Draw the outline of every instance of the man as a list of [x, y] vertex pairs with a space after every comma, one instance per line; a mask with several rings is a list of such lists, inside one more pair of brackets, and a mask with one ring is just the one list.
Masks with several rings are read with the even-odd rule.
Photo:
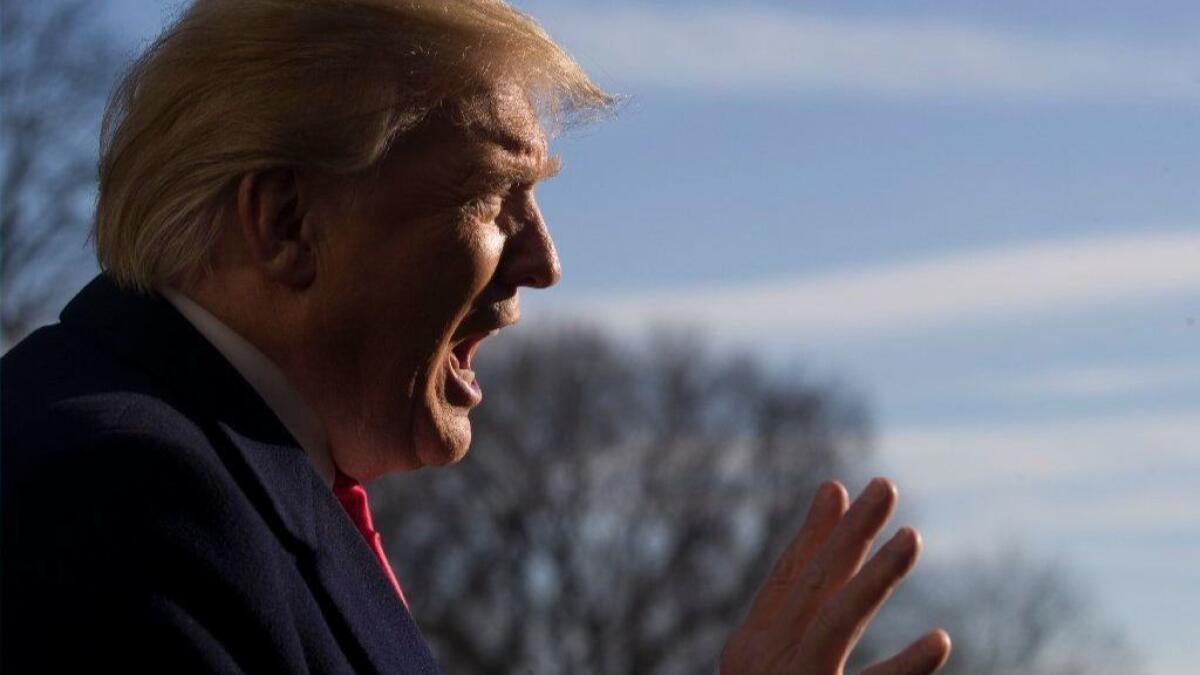
[[[116, 668], [124, 672], [433, 673], [438, 669], [407, 607], [405, 592], [371, 524], [363, 484], [387, 473], [455, 463], [471, 443], [469, 413], [482, 399], [471, 365], [479, 342], [518, 320], [519, 289], [551, 287], [561, 275], [554, 245], [533, 196], [534, 185], [557, 170], [543, 127], [606, 109], [613, 103], [532, 20], [494, 0], [196, 0], [133, 67], [111, 101], [104, 123], [94, 238], [103, 272], [67, 306], [59, 324], [40, 329], [3, 358], [3, 662], [5, 673]], [[852, 507], [842, 486], [829, 482], [816, 497], [806, 524], [723, 651], [721, 669], [728, 673], [837, 673], [872, 613], [916, 561], [919, 537], [906, 527], [868, 563], [863, 561], [897, 499], [891, 483], [876, 479]], [[946, 660], [949, 639], [936, 630], [868, 672], [877, 675], [932, 673]]]

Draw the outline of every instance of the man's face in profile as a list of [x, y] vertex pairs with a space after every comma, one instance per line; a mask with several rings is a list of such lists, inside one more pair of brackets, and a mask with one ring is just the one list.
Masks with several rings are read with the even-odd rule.
[[356, 204], [330, 210], [309, 322], [321, 363], [323, 408], [334, 413], [326, 420], [333, 452], [377, 455], [392, 468], [447, 464], [462, 459], [472, 438], [468, 412], [482, 400], [482, 390], [472, 371], [480, 341], [518, 320], [520, 286], [543, 288], [557, 282], [560, 268], [553, 243], [533, 196], [534, 184], [557, 169], [536, 116], [523, 92], [506, 90], [459, 114], [429, 119], [412, 137], [394, 147], [376, 172], [363, 179]]

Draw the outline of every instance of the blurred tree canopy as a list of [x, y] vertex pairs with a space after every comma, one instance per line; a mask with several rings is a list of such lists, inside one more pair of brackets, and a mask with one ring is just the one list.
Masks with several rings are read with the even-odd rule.
[[1104, 623], [1089, 600], [1088, 587], [1079, 581], [1069, 567], [1023, 554], [1018, 544], [1010, 543], [997, 555], [968, 555], [957, 559], [924, 562], [915, 576], [900, 588], [875, 622], [869, 648], [879, 657], [902, 647], [906, 638], [933, 624], [945, 626], [951, 633], [955, 648], [944, 672], [948, 675], [1127, 675], [1141, 672], [1137, 655], [1121, 631]]
[[7, 347], [38, 325], [52, 319], [67, 297], [96, 271], [86, 240], [91, 219], [96, 182], [99, 120], [120, 59], [112, 37], [93, 21], [94, 6], [85, 0], [40, 3], [32, 0], [0, 0], [0, 185], [0, 332]]
[[[751, 356], [714, 354], [696, 339], [659, 336], [638, 347], [619, 343], [594, 330], [551, 330], [529, 339], [490, 345], [479, 361], [480, 380], [487, 389], [485, 404], [473, 414], [475, 443], [467, 458], [457, 466], [386, 479], [373, 489], [379, 525], [419, 621], [447, 672], [487, 674], [514, 673], [681, 674], [713, 671], [725, 639], [741, 619], [771, 563], [798, 529], [819, 481], [839, 476], [853, 488], [866, 476], [870, 430], [866, 413], [855, 397], [838, 387], [773, 370]], [[882, 659], [936, 624], [950, 629], [956, 649], [945, 672], [977, 675], [1135, 672], [1127, 649], [1110, 633], [1090, 633], [1092, 617], [1066, 573], [1039, 562], [1012, 556], [998, 561], [974, 560], [927, 570], [893, 597], [856, 651], [851, 667]]]

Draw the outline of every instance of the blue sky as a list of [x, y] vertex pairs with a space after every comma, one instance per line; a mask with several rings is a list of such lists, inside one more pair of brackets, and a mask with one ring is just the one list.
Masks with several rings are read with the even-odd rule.
[[[565, 280], [555, 292], [527, 297], [526, 319], [577, 317], [632, 334], [666, 323], [696, 328], [716, 340], [849, 382], [867, 396], [877, 416], [879, 461], [914, 507], [931, 557], [953, 557], [1018, 541], [1028, 551], [1068, 563], [1098, 594], [1099, 609], [1129, 631], [1155, 675], [1182, 675], [1200, 665], [1200, 488], [1200, 2], [1105, 1], [926, 2], [578, 3], [560, 1], [517, 3], [538, 18], [608, 87], [631, 97], [619, 117], [559, 139], [566, 170], [539, 191], [563, 257]], [[155, 32], [174, 3], [120, 0], [107, 5], [107, 17], [137, 45]]]

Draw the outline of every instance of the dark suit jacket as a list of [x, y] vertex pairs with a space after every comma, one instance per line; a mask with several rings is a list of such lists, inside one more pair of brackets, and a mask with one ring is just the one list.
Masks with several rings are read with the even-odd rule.
[[52, 672], [437, 673], [438, 669], [424, 640], [354, 525], [300, 448], [250, 386], [198, 332], [162, 298], [122, 291], [101, 275], [65, 308], [59, 324], [41, 328], [0, 360], [3, 526], [0, 666], [5, 673]]

